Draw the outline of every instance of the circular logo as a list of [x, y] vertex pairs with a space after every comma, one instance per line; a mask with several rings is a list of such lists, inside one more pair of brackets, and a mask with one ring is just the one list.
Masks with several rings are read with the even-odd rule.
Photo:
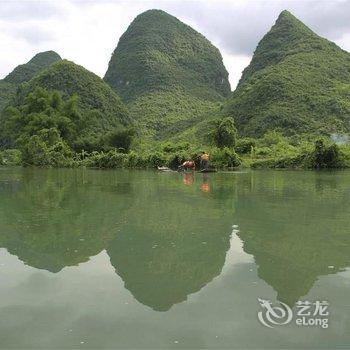
[[271, 301], [258, 298], [260, 304], [263, 310], [258, 312], [258, 318], [261, 323], [265, 326], [272, 329], [274, 325], [278, 325], [278, 326], [287, 324], [291, 321], [293, 317], [293, 313], [291, 308], [287, 304], [280, 302], [280, 306], [273, 306]]

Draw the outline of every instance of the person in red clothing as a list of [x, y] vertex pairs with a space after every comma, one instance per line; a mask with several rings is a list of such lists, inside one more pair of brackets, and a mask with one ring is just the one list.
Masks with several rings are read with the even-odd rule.
[[182, 165], [179, 166], [179, 170], [195, 170], [196, 166], [195, 167], [195, 162], [192, 160], [188, 160], [184, 162], [183, 161]]

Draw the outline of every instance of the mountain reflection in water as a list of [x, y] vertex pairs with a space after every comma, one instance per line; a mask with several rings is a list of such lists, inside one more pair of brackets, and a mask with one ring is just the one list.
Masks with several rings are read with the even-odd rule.
[[221, 274], [230, 245], [232, 225], [237, 224], [240, 230], [238, 234], [243, 243], [244, 252], [253, 256], [258, 269], [258, 276], [276, 291], [278, 299], [292, 306], [297, 300], [306, 295], [320, 276], [339, 272], [350, 265], [350, 236], [348, 232], [350, 216], [350, 172], [256, 172], [202, 175], [133, 171], [99, 171], [79, 169], [57, 170], [3, 168], [0, 173], [0, 245], [31, 267], [57, 273], [66, 267], [79, 265], [105, 250], [109, 256], [111, 265], [137, 301], [157, 311], [167, 311], [175, 304], [185, 301], [189, 295], [197, 292]]

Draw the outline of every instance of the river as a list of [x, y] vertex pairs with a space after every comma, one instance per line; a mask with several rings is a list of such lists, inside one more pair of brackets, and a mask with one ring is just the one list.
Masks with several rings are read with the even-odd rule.
[[[87, 348], [216, 348], [248, 349], [267, 348], [349, 348], [350, 341], [350, 171], [323, 172], [301, 171], [246, 171], [200, 174], [161, 173], [150, 171], [0, 168], [0, 348], [64, 349]], [[300, 321], [301, 302], [309, 302], [309, 314]], [[308, 321], [317, 318], [326, 319], [324, 326]], [[272, 310], [262, 306], [263, 300], [272, 306]]]

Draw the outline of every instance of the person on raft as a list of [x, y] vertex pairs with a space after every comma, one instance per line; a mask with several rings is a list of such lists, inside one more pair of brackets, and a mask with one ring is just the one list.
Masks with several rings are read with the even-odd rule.
[[203, 151], [200, 156], [200, 164], [201, 170], [207, 170], [209, 167], [209, 154]]
[[184, 162], [177, 168], [180, 170], [195, 170], [196, 166], [195, 167], [195, 162], [192, 160], [188, 160]]

